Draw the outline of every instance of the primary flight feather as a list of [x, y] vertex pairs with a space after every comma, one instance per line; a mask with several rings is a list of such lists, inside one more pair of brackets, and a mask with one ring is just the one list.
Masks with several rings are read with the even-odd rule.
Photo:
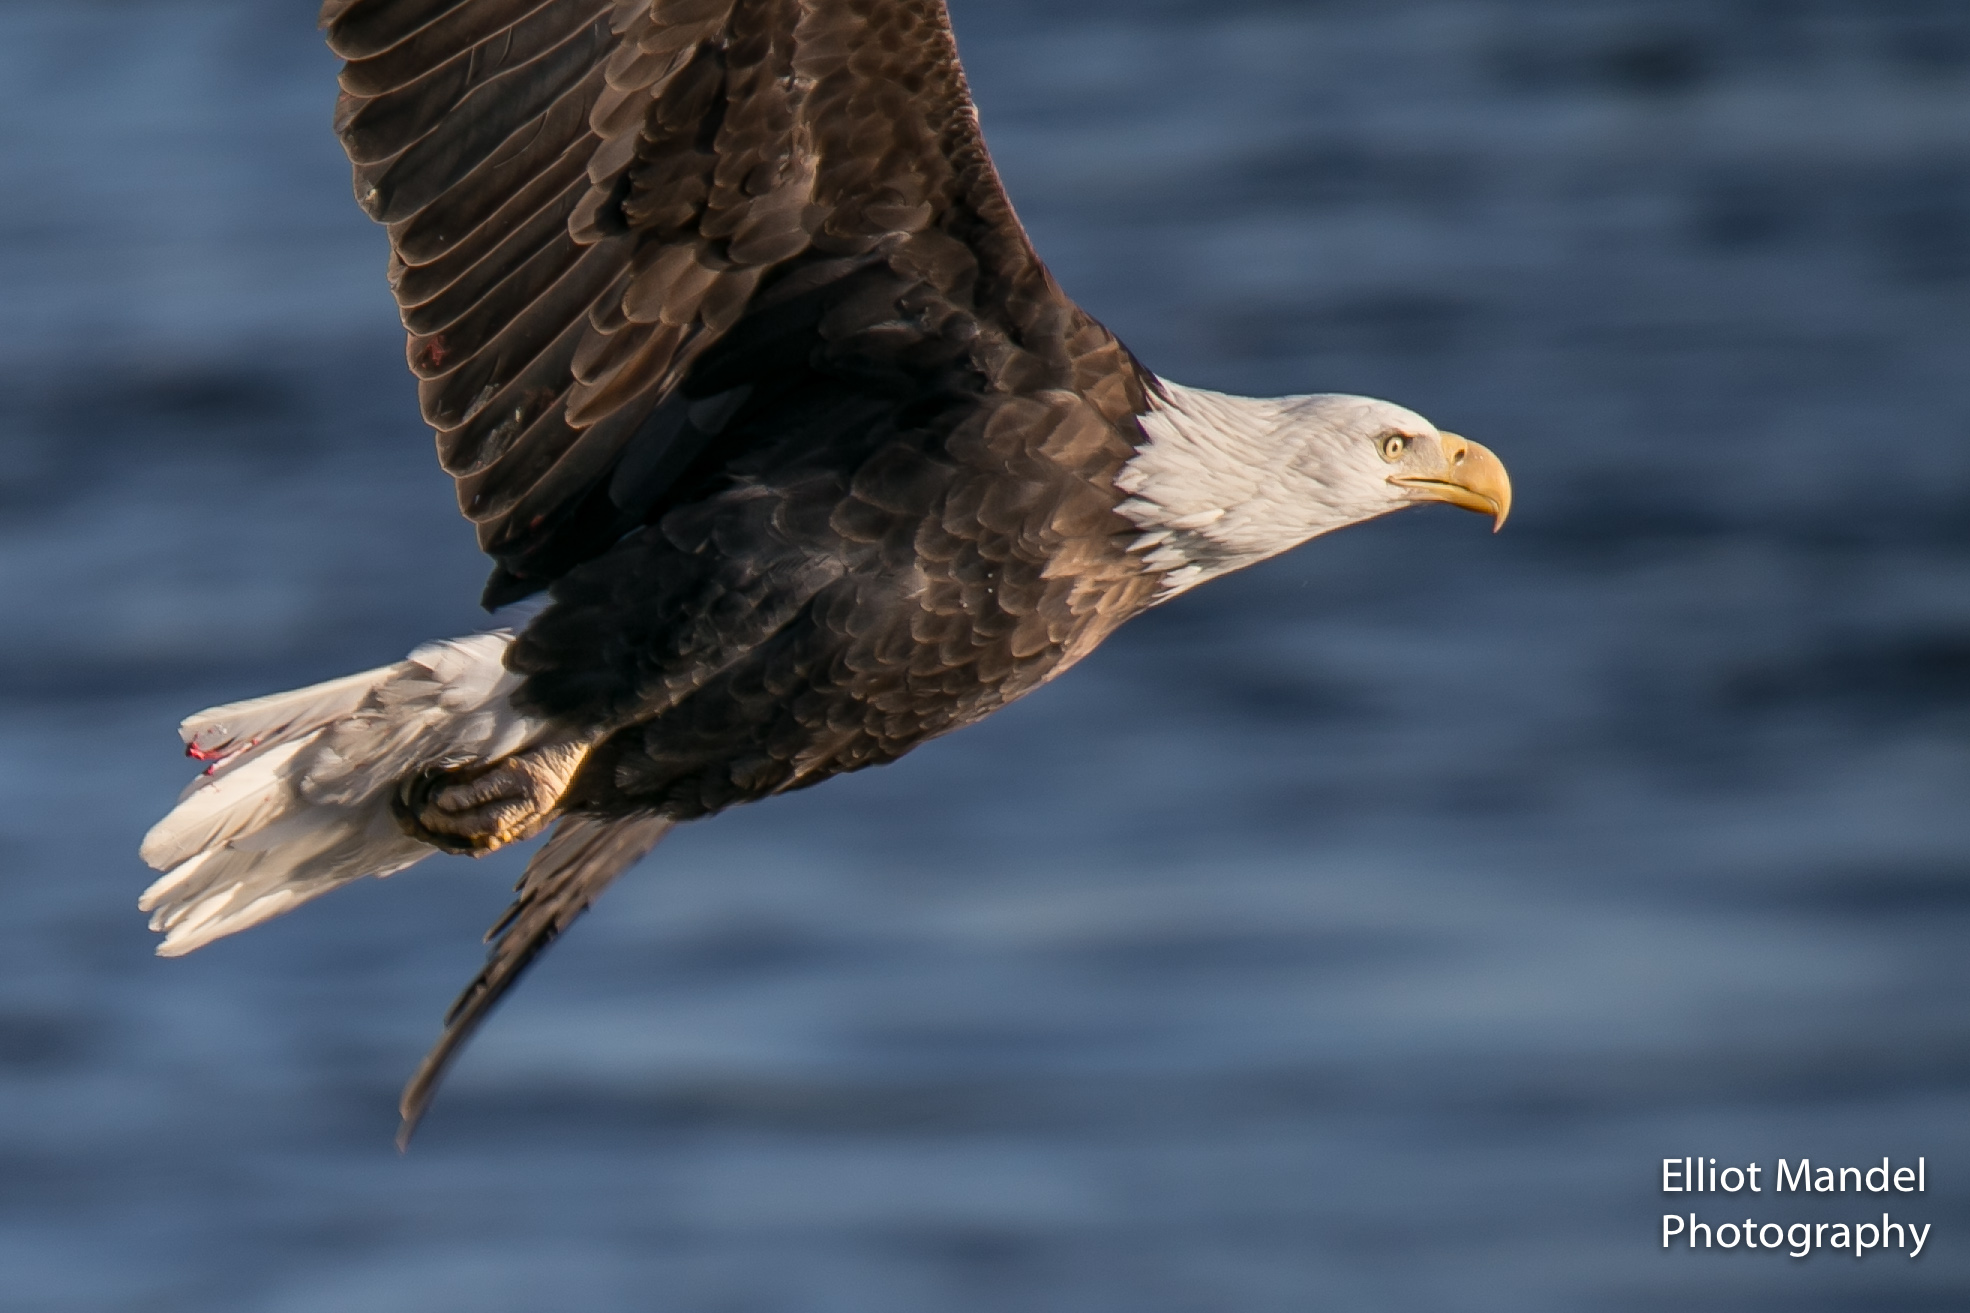
[[1018, 224], [985, 149], [941, 0], [328, 0], [321, 19], [344, 66], [334, 124], [352, 160], [357, 201], [390, 231], [390, 269], [425, 419], [494, 569], [482, 599], [492, 609], [547, 590], [549, 602], [524, 628], [427, 645], [392, 667], [201, 713], [183, 725], [188, 753], [212, 764], [144, 842], [143, 857], [165, 874], [143, 896], [167, 956], [188, 952], [358, 877], [392, 874], [437, 851], [481, 854], [555, 826], [402, 1103], [407, 1137], [460, 1045], [536, 955], [673, 824], [900, 756], [921, 741], [980, 719], [1063, 671], [1130, 617], [1188, 588], [1342, 526], [1430, 500], [1506, 517], [1510, 484], [1492, 453], [1388, 402], [1335, 394], [1259, 400], [1192, 390], [1156, 377], [1059, 289]]

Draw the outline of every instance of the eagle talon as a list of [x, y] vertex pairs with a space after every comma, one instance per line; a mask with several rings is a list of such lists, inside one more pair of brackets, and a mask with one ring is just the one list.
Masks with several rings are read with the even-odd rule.
[[429, 767], [404, 778], [392, 800], [392, 811], [400, 827], [411, 837], [452, 854], [482, 856], [537, 834], [556, 814], [557, 805], [585, 754], [586, 747], [558, 745], [521, 752], [491, 763], [457, 767]]

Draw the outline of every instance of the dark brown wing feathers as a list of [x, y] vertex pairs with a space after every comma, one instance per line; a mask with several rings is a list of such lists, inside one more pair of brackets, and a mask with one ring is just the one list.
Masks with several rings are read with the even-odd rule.
[[[461, 505], [501, 567], [488, 600], [503, 601], [537, 588], [614, 541], [660, 505], [666, 489], [639, 480], [640, 505], [617, 506], [600, 529], [581, 520], [665, 395], [724, 391], [768, 370], [723, 351], [720, 383], [699, 386], [689, 371], [711, 344], [741, 328], [765, 287], [889, 242], [900, 266], [1017, 340], [1029, 322], [1069, 309], [1033, 255], [991, 172], [938, 0], [331, 0], [322, 13], [332, 47], [348, 59], [337, 125], [355, 163], [358, 198], [392, 229], [394, 285], [411, 335], [410, 360], [446, 468], [461, 478]], [[802, 325], [806, 340], [777, 342], [782, 357], [870, 311], [867, 301], [835, 304], [831, 323]]]
[[672, 824], [657, 816], [619, 819], [573, 816], [561, 820], [548, 840], [530, 862], [518, 886], [517, 898], [485, 936], [492, 945], [486, 964], [445, 1014], [445, 1031], [406, 1086], [400, 1101], [399, 1149], [406, 1146], [452, 1059], [538, 955], [576, 920], [614, 879], [649, 852]]

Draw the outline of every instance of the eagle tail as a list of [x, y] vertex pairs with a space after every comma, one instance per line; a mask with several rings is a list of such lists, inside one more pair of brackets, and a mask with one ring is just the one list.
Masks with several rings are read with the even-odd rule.
[[140, 855], [162, 874], [138, 903], [165, 937], [156, 952], [175, 957], [271, 918], [350, 880], [395, 874], [438, 850], [405, 834], [391, 811], [397, 782], [419, 769], [495, 760], [523, 748], [545, 725], [516, 711], [509, 700], [521, 680], [502, 665], [512, 634], [502, 631], [424, 645], [402, 662], [301, 689], [213, 708], [188, 718], [179, 729], [188, 755], [209, 765], [144, 839]]

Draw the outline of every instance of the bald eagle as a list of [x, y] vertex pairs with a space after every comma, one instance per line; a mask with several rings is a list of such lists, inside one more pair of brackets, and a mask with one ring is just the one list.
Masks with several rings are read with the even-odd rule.
[[1058, 287], [1016, 219], [986, 150], [941, 0], [327, 0], [321, 20], [343, 67], [334, 124], [353, 164], [357, 202], [390, 233], [390, 273], [425, 418], [493, 570], [482, 600], [492, 610], [545, 591], [547, 604], [520, 628], [425, 645], [395, 665], [195, 714], [181, 727], [188, 754], [209, 764], [141, 848], [161, 876], [141, 898], [166, 956], [181, 955], [363, 876], [388, 876], [436, 852], [482, 855], [553, 826], [400, 1106], [407, 1137], [460, 1046], [540, 951], [675, 824], [882, 762], [991, 713], [1065, 671], [1131, 617], [1194, 586], [1330, 531], [1417, 503], [1444, 502], [1505, 520], [1510, 484], [1491, 452], [1389, 402], [1337, 394], [1249, 400], [1159, 379]]

